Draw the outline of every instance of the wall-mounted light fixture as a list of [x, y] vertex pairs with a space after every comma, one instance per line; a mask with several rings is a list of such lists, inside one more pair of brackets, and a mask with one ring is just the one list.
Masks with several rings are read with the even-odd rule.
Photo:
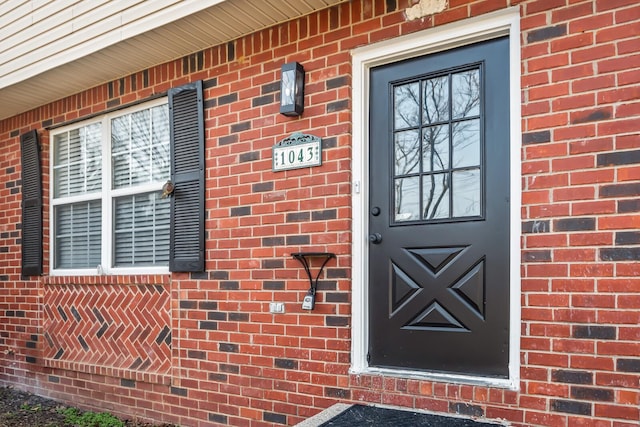
[[280, 94], [281, 98], [280, 105], [280, 113], [287, 116], [298, 116], [302, 114], [304, 107], [304, 70], [301, 64], [297, 62], [282, 64], [281, 73], [281, 89]]

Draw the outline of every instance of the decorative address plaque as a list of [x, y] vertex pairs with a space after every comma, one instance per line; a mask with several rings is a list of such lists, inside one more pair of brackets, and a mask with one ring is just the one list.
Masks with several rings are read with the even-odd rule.
[[313, 135], [297, 132], [282, 140], [272, 147], [272, 171], [280, 171], [321, 165], [322, 161], [322, 139]]

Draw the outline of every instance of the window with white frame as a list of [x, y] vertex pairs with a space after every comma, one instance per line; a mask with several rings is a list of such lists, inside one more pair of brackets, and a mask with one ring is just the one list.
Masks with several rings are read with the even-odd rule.
[[158, 101], [111, 113], [90, 121], [54, 130], [51, 134], [52, 148], [51, 210], [52, 226], [52, 273], [126, 273], [142, 271], [150, 273], [168, 271], [170, 222], [169, 199], [161, 199], [161, 186], [170, 178], [170, 145], [169, 112], [166, 100]]

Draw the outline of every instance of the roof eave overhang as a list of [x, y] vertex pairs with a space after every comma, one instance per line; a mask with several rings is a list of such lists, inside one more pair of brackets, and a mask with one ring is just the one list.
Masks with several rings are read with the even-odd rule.
[[30, 63], [27, 58], [16, 58], [8, 72], [0, 73], [0, 120], [5, 119], [85, 90], [188, 55], [300, 17], [345, 1], [345, 0], [197, 0], [179, 2], [171, 7], [101, 33], [94, 31], [84, 38], [79, 34], [66, 41], [68, 46], [46, 57], [33, 59]]

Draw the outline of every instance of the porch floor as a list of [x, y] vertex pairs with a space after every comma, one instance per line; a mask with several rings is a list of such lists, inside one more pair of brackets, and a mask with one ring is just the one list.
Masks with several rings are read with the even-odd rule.
[[497, 424], [477, 421], [465, 418], [446, 416], [395, 408], [373, 406], [344, 404], [336, 404], [322, 412], [298, 424], [297, 427], [352, 427], [365, 426], [388, 427], [467, 427], [498, 426], [503, 424]]

